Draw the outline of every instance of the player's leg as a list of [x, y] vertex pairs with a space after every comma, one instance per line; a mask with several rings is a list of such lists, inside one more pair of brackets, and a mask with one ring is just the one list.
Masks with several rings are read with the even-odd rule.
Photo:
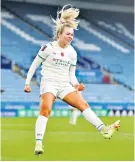
[[73, 125], [76, 125], [77, 119], [79, 114], [79, 110], [71, 106], [69, 106], [70, 112], [70, 114], [69, 123]]
[[118, 128], [120, 123], [120, 121], [118, 121], [111, 125], [107, 127], [106, 128], [103, 122], [102, 122], [92, 110], [88, 104], [83, 98], [81, 94], [76, 91], [74, 91], [69, 93], [63, 98], [63, 102], [64, 101], [74, 107], [78, 108], [82, 113], [82, 114], [86, 120], [97, 128], [105, 138], [110, 138], [115, 131], [119, 129]]
[[70, 105], [77, 108], [78, 109], [82, 112], [82, 114], [86, 120], [87, 120], [92, 124], [100, 131], [104, 126], [104, 124], [96, 115], [91, 109], [87, 102], [85, 101], [80, 93], [76, 91], [75, 91], [73, 92], [72, 92], [66, 95], [63, 99], [63, 101], [64, 101]]
[[[76, 108], [72, 106], [68, 106], [70, 107], [70, 114], [69, 123], [73, 125], [76, 125], [77, 120], [78, 116], [80, 113], [80, 111]], [[80, 90], [79, 93], [81, 93]]]
[[48, 119], [49, 116], [51, 112], [52, 106], [56, 98], [53, 94], [48, 92], [49, 93], [42, 94], [40, 98], [40, 114], [37, 119], [35, 128], [36, 144], [35, 151], [35, 155], [39, 155], [43, 153], [42, 142], [46, 128], [47, 123]]

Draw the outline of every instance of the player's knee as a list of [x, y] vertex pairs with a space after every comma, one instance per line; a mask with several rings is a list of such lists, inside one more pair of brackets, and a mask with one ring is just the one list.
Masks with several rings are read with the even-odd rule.
[[40, 104], [40, 115], [47, 117], [50, 115], [51, 111], [51, 107], [50, 106], [46, 104], [42, 104], [41, 106]]
[[45, 111], [40, 111], [40, 115], [47, 117], [49, 117], [49, 116], [51, 112], [50, 110], [43, 110]]
[[80, 104], [80, 110], [83, 111], [88, 108], [89, 108], [89, 106], [87, 102], [83, 102], [85, 103]]

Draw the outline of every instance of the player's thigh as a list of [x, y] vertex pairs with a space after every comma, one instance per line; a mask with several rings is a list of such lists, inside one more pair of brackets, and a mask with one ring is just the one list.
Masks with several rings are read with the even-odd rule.
[[89, 106], [86, 101], [85, 101], [80, 93], [76, 91], [72, 91], [74, 92], [71, 92], [64, 97], [63, 101], [80, 110], [81, 111], [83, 111], [89, 107]]
[[40, 108], [43, 109], [47, 109], [51, 110], [52, 108], [52, 106], [56, 98], [57, 97], [53, 96], [55, 95], [49, 92], [45, 93], [40, 96]]

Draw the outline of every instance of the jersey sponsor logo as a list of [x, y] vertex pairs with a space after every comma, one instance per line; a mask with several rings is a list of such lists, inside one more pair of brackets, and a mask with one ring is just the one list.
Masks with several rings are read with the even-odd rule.
[[56, 58], [51, 59], [54, 61], [56, 61]]
[[70, 61], [63, 60], [54, 58], [52, 60], [54, 61], [56, 65], [69, 66], [71, 64]]

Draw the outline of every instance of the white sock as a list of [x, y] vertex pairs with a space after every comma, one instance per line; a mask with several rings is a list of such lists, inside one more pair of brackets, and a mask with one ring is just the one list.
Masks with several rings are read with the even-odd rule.
[[75, 125], [77, 120], [78, 114], [78, 110], [74, 108], [71, 112], [70, 121], [69, 120], [70, 124], [71, 124]]
[[42, 142], [44, 135], [46, 127], [46, 126], [48, 119], [47, 117], [39, 115], [37, 119], [35, 127], [35, 131], [36, 141], [40, 143], [42, 143]]
[[85, 110], [82, 112], [82, 114], [87, 121], [93, 125], [99, 130], [97, 131], [101, 131], [104, 126], [104, 124], [97, 116], [91, 109], [92, 108], [89, 108]]

